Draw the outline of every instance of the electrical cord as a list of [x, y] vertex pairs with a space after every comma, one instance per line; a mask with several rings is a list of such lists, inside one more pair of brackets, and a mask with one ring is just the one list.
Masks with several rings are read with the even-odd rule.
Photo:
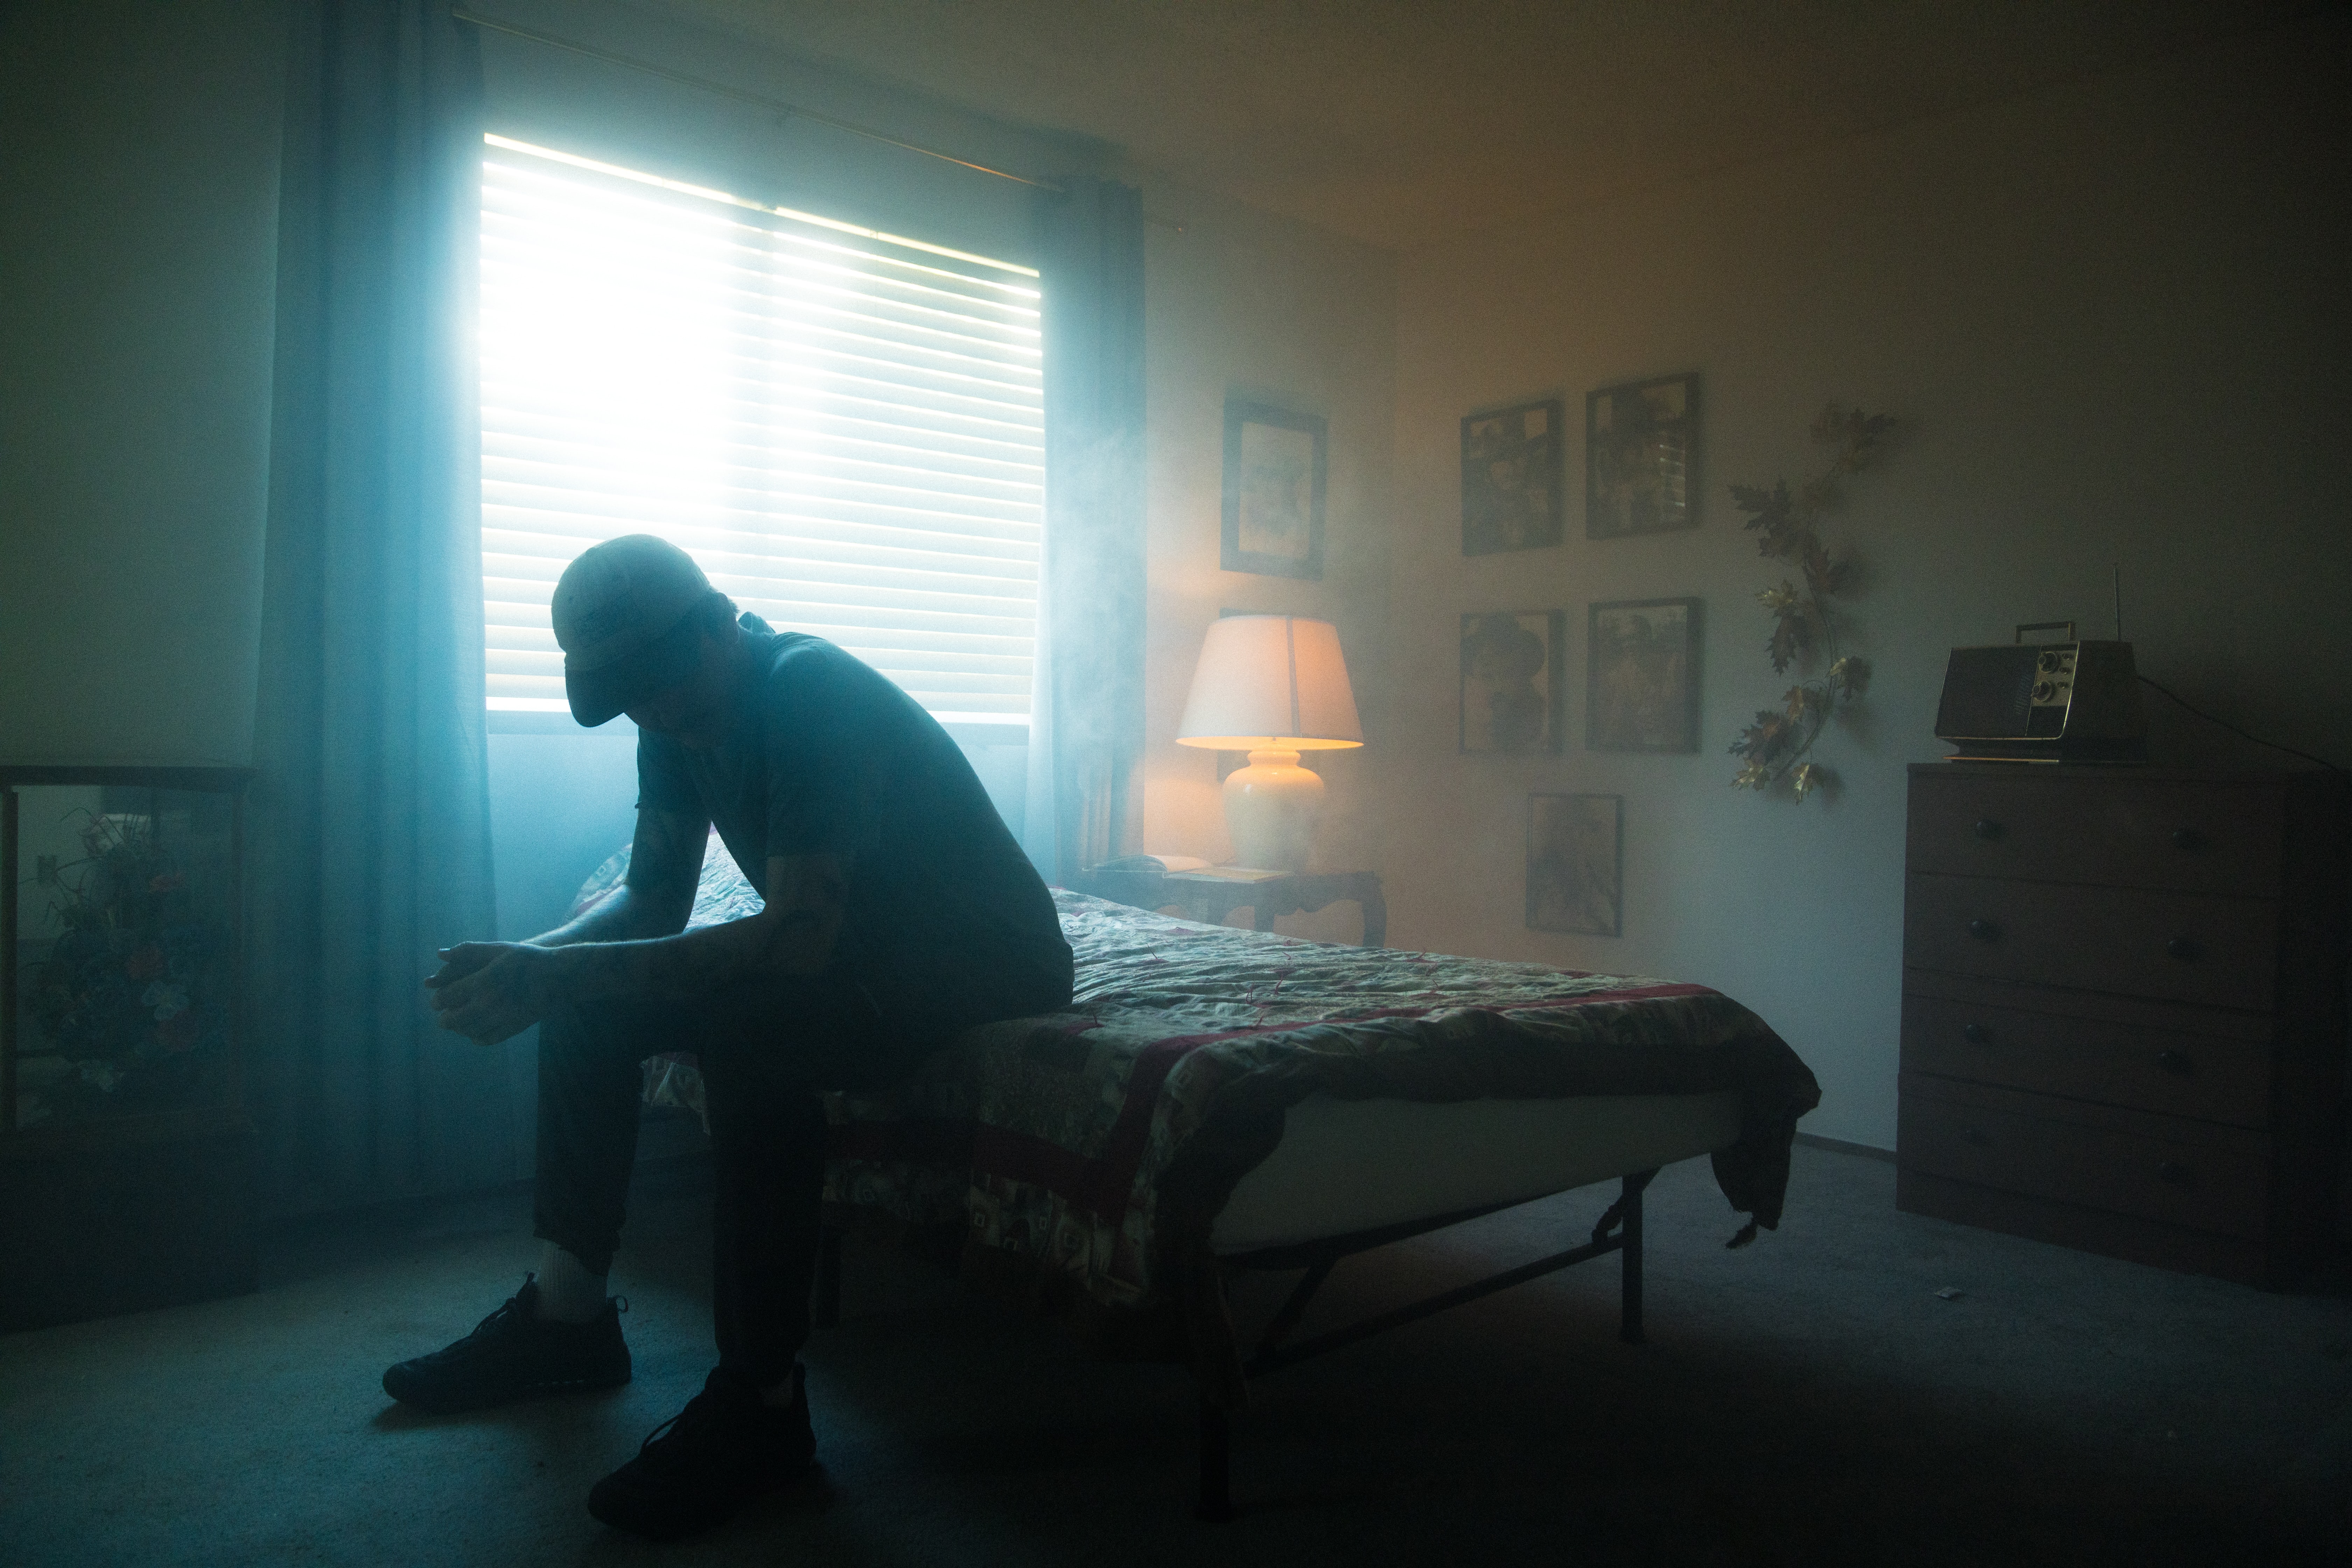
[[2160, 683], [2141, 673], [2138, 679], [2189, 713], [2260, 746], [2307, 761], [2344, 777], [2352, 777], [2346, 769], [2327, 760], [2291, 747], [2264, 740], [2199, 709]]

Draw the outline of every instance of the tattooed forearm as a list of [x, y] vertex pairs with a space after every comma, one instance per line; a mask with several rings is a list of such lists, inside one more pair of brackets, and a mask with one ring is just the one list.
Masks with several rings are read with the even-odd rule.
[[683, 931], [689, 919], [708, 836], [708, 822], [698, 817], [641, 807], [625, 880], [595, 906], [562, 926], [530, 940], [537, 947], [560, 947], [661, 937]]
[[608, 998], [695, 999], [728, 985], [773, 976], [814, 974], [831, 962], [845, 910], [849, 857], [838, 855], [786, 856], [767, 861], [767, 899], [761, 914], [686, 932], [709, 824], [685, 816], [642, 811], [627, 880], [595, 909], [529, 943], [467, 943], [443, 951], [443, 968], [425, 982], [441, 1026], [489, 1043], [510, 1037], [562, 1004]]
[[565, 947], [560, 983], [567, 994], [583, 1000], [599, 997], [697, 998], [722, 986], [761, 977], [812, 974], [831, 962], [845, 903], [847, 859], [837, 856], [805, 856], [770, 859], [767, 906], [755, 917], [653, 940], [604, 941]]

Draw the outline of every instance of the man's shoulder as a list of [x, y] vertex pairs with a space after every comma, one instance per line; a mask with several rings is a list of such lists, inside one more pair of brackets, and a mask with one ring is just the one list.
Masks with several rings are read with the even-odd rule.
[[890, 678], [853, 653], [818, 636], [790, 632], [768, 634], [770, 640], [758, 655], [763, 706], [772, 716], [780, 715], [802, 721], [857, 720], [864, 725], [917, 720], [923, 712]]
[[879, 674], [855, 655], [826, 639], [809, 634], [783, 632], [766, 634], [766, 645], [757, 656], [762, 680], [772, 690], [858, 683], [860, 678]]

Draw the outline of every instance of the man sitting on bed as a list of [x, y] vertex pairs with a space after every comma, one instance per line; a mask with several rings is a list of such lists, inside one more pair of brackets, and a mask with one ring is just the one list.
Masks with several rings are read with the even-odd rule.
[[[772, 630], [716, 591], [685, 552], [646, 534], [592, 547], [564, 571], [551, 605], [572, 716], [591, 727], [625, 710], [639, 729], [637, 826], [625, 885], [578, 920], [522, 944], [468, 942], [448, 950], [427, 987], [441, 1026], [490, 1044], [541, 1025], [535, 1231], [543, 1243], [538, 1272], [467, 1338], [386, 1372], [393, 1397], [439, 1413], [627, 1381], [632, 1365], [604, 1281], [619, 1236], [637, 1134], [642, 1058], [665, 1051], [696, 1052], [705, 1081], [715, 1172], [714, 1304], [719, 1362], [702, 1392], [589, 1495], [590, 1511], [608, 1524], [661, 1537], [697, 1530], [809, 1468], [814, 1447], [797, 1352], [807, 1336], [826, 1127], [816, 1090], [887, 1089], [966, 1027], [1066, 1005], [1074, 965], [1049, 896], [953, 742], [915, 701], [881, 674], [824, 640]], [[740, 867], [763, 882], [766, 906], [754, 917], [686, 932], [711, 824]]]

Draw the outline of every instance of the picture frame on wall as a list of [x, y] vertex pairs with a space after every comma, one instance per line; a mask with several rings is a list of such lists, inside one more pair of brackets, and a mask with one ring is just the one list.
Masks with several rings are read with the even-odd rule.
[[1528, 929], [1615, 937], [1622, 934], [1622, 797], [1615, 795], [1537, 793], [1529, 796], [1526, 881]]
[[1591, 751], [1643, 752], [1695, 752], [1699, 750], [1699, 658], [1702, 627], [1702, 601], [1693, 597], [1592, 603], [1589, 607], [1585, 746]]
[[1563, 715], [1564, 611], [1466, 613], [1461, 618], [1459, 749], [1463, 753], [1545, 754], [1562, 751]]
[[1700, 387], [1696, 373], [1614, 384], [1588, 394], [1586, 443], [1586, 532], [1595, 540], [1660, 532], [1695, 527], [1698, 524]]
[[1223, 511], [1220, 565], [1223, 570], [1314, 580], [1322, 577], [1328, 459], [1328, 426], [1324, 416], [1230, 398], [1224, 407]]
[[1465, 416], [1461, 422], [1463, 552], [1465, 556], [1557, 546], [1564, 535], [1563, 399], [1546, 398]]

